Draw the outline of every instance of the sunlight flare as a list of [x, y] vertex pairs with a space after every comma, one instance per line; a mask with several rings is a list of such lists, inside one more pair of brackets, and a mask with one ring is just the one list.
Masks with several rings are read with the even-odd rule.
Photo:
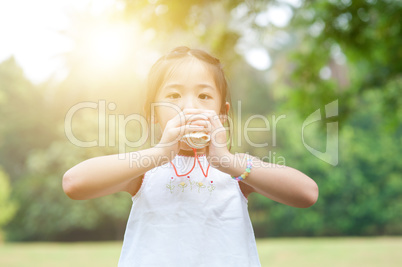
[[133, 43], [130, 39], [129, 28], [123, 25], [109, 25], [105, 27], [99, 27], [93, 30], [90, 35], [88, 39], [89, 41], [87, 46], [89, 59], [95, 67], [100, 68], [107, 69], [116, 67], [123, 63], [126, 57], [129, 52], [129, 45]]

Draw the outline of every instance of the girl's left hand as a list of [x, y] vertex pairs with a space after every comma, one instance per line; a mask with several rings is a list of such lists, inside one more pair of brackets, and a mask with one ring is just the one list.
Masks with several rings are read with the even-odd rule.
[[227, 138], [226, 129], [223, 125], [221, 120], [223, 115], [217, 115], [215, 111], [211, 110], [206, 110], [201, 113], [208, 117], [210, 124], [211, 129], [208, 129], [210, 133], [210, 138], [211, 138], [209, 146], [207, 147], [208, 151], [208, 159], [212, 167], [219, 167], [222, 161], [224, 161], [224, 157], [232, 156], [227, 147]]

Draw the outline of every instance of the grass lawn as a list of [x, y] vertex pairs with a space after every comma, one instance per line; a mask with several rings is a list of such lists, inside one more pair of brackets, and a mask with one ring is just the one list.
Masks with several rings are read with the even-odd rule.
[[[376, 266], [386, 267], [402, 266], [402, 237], [379, 237], [375, 238], [294, 238], [262, 239], [256, 240], [262, 266], [277, 267], [304, 266], [313, 267], [342, 266], [340, 267], [357, 266], [371, 267]], [[94, 266], [101, 267], [117, 266], [122, 242], [103, 242], [97, 243], [83, 242], [81, 243], [10, 243], [0, 244], [0, 266], [9, 267], [48, 267], [52, 266], [63, 267], [69, 266], [80, 267], [90, 267]]]

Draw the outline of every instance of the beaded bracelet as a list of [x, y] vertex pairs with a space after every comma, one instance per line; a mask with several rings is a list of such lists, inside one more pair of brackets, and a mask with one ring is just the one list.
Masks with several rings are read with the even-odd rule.
[[252, 159], [248, 157], [247, 158], [247, 164], [246, 169], [244, 173], [237, 177], [233, 177], [232, 175], [232, 178], [238, 181], [241, 181], [247, 178], [247, 177], [251, 171], [253, 165], [252, 164]]

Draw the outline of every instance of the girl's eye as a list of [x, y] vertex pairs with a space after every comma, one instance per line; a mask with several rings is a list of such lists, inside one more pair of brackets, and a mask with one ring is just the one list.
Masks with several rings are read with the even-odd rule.
[[200, 93], [199, 98], [205, 100], [213, 98], [212, 97], [206, 94], [201, 94]]
[[176, 99], [180, 98], [180, 95], [177, 93], [174, 93], [170, 94], [166, 97], [169, 99]]

